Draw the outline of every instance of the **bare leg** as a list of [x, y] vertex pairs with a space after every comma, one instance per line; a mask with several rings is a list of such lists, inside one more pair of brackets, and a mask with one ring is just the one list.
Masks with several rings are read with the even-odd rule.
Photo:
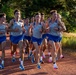
[[36, 49], [36, 62], [39, 63], [40, 61], [39, 62], [40, 57], [40, 53], [38, 44], [36, 43], [38, 42], [33, 42], [34, 45]]
[[20, 58], [19, 57], [20, 64], [19, 68], [22, 70], [24, 70], [24, 64], [23, 66], [24, 60], [24, 54], [25, 52], [23, 48], [23, 41], [21, 41], [23, 40], [19, 41], [18, 46], [19, 46]]
[[58, 68], [56, 64], [56, 52], [55, 54], [56, 49], [55, 42], [51, 41], [49, 41], [49, 43], [52, 47], [51, 52], [53, 63], [53, 68], [57, 69]]

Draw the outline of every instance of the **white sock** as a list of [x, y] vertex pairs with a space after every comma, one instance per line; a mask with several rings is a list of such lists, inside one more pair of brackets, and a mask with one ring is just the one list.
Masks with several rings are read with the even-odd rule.
[[39, 65], [41, 64], [39, 63], [38, 63]]
[[23, 61], [20, 61], [22, 66], [23, 66]]
[[41, 62], [43, 59], [42, 55], [40, 58]]
[[50, 57], [48, 58], [52, 60], [52, 57]]
[[1, 64], [4, 64], [4, 60], [2, 60]]
[[13, 57], [15, 57], [15, 54], [13, 54]]
[[21, 58], [19, 58], [19, 61], [21, 61]]

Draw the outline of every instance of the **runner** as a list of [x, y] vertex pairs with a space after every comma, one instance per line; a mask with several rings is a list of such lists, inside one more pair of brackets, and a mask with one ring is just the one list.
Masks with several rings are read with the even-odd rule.
[[17, 44], [19, 46], [20, 56], [20, 61], [19, 59], [20, 63], [20, 66], [18, 67], [22, 70], [24, 70], [24, 65], [23, 64], [24, 60], [24, 56], [23, 43], [23, 34], [24, 28], [24, 24], [21, 18], [21, 15], [20, 10], [15, 10], [14, 13], [14, 19], [11, 20], [9, 26], [9, 27], [11, 31], [10, 35], [10, 39], [12, 43], [13, 47], [13, 49], [11, 53], [12, 53], [12, 62], [15, 62], [16, 61], [15, 57], [15, 53], [17, 48]]
[[4, 65], [5, 53], [6, 41], [6, 35], [7, 31], [6, 33], [7, 29], [7, 26], [5, 24], [6, 18], [6, 14], [4, 13], [0, 13], [0, 48], [2, 52], [1, 60], [0, 69], [4, 69]]
[[33, 31], [32, 35], [33, 33], [32, 37], [32, 41], [36, 49], [36, 54], [35, 58], [37, 63], [37, 68], [40, 69], [41, 68], [40, 63], [40, 49], [41, 47], [40, 46], [42, 42], [42, 25], [40, 23], [41, 16], [39, 12], [36, 16], [36, 19], [35, 26], [33, 26], [33, 28], [32, 33]]

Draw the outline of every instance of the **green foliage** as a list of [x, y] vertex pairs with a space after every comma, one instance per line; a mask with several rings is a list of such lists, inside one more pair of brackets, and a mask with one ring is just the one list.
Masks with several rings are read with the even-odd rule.
[[22, 12], [22, 18], [25, 17], [30, 17], [34, 15], [35, 13], [39, 11], [40, 12], [44, 12], [46, 15], [46, 17], [50, 16], [49, 11], [50, 13], [50, 10], [54, 9], [58, 10], [58, 12], [62, 15], [63, 19], [63, 21], [64, 21], [67, 28], [67, 31], [70, 32], [76, 32], [76, 24], [75, 26], [76, 22], [76, 0], [20, 0], [22, 1], [18, 0], [1, 0], [0, 5], [1, 9], [0, 7], [0, 12], [5, 12], [7, 15], [7, 20], [11, 20], [9, 19], [13, 17], [13, 13], [14, 9], [20, 9]]
[[6, 5], [4, 5], [2, 9], [3, 12], [6, 13], [8, 20], [12, 18], [13, 16], [13, 9], [10, 8]]

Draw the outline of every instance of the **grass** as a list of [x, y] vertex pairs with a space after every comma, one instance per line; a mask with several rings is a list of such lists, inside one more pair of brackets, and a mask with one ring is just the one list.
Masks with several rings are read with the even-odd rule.
[[76, 56], [76, 35], [72, 34], [74, 35], [70, 34], [72, 35], [69, 34], [67, 35], [63, 35], [62, 44], [63, 49], [65, 53], [68, 53], [74, 56]]
[[63, 48], [65, 48], [76, 49], [76, 37], [63, 37], [62, 42]]

